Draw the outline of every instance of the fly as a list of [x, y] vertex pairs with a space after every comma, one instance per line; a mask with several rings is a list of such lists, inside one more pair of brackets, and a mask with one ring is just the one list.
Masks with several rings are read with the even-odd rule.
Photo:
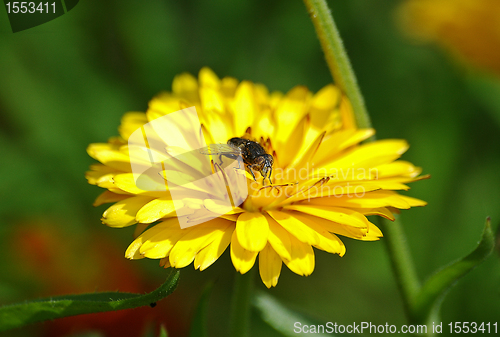
[[255, 181], [257, 181], [253, 170], [260, 172], [263, 177], [263, 183], [264, 185], [266, 177], [272, 185], [270, 178], [272, 173], [273, 159], [272, 155], [266, 153], [263, 147], [257, 142], [237, 137], [235, 137], [228, 140], [227, 144], [211, 144], [204, 148], [200, 149], [200, 153], [207, 155], [219, 155], [219, 159], [222, 163], [222, 156], [237, 160], [240, 155], [243, 159], [243, 161], [247, 166]]

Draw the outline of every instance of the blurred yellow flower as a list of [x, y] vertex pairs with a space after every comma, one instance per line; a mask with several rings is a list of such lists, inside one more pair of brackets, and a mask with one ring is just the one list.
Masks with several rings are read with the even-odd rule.
[[437, 42], [460, 59], [468, 61], [478, 67], [488, 69], [500, 76], [500, 1], [496, 0], [407, 0], [401, 7], [398, 14], [403, 27], [411, 36], [421, 40]]
[[[202, 68], [198, 80], [189, 74], [181, 74], [174, 79], [171, 93], [163, 93], [152, 100], [146, 113], [132, 112], [125, 114], [119, 127], [120, 137], [112, 138], [107, 143], [91, 144], [88, 148], [88, 154], [101, 163], [93, 165], [87, 175], [89, 183], [108, 189], [98, 197], [94, 204], [115, 203], [104, 212], [102, 222], [112, 227], [123, 227], [136, 224], [135, 239], [125, 252], [128, 259], [148, 258], [160, 260], [163, 267], [182, 268], [194, 262], [195, 269], [204, 270], [216, 261], [229, 245], [231, 259], [236, 270], [243, 274], [252, 268], [258, 255], [260, 275], [266, 287], [276, 286], [283, 263], [296, 274], [308, 276], [313, 272], [315, 264], [313, 247], [342, 256], [345, 252], [345, 246], [337, 235], [365, 241], [379, 240], [383, 233], [365, 217], [376, 214], [392, 220], [395, 210], [426, 205], [423, 201], [398, 194], [395, 190], [408, 190], [407, 183], [423, 178], [418, 176], [422, 170], [408, 162], [397, 160], [409, 147], [405, 140], [382, 140], [365, 144], [359, 144], [374, 134], [374, 129], [355, 129], [350, 103], [334, 85], [328, 85], [314, 95], [304, 86], [296, 86], [286, 94], [275, 92], [270, 94], [265, 86], [228, 77], [220, 79], [208, 68]], [[213, 207], [210, 190], [198, 188], [196, 197], [181, 201], [172, 199], [168, 191], [144, 191], [136, 186], [133, 177], [127, 140], [132, 133], [149, 122], [173, 112], [195, 105], [206, 141], [214, 144], [225, 143], [232, 137], [244, 137], [260, 142], [274, 159], [272, 184], [263, 185], [261, 177], [254, 181], [248, 173], [248, 196], [242, 205], [219, 217], [192, 227], [180, 228], [177, 217], [188, 217], [198, 210]], [[162, 130], [166, 133], [174, 132], [171, 128]]]

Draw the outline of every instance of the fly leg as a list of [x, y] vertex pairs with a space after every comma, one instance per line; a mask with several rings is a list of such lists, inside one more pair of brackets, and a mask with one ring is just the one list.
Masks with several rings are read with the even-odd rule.
[[271, 185], [272, 185], [271, 177], [272, 173], [272, 165], [269, 172], [269, 173], [267, 177]]
[[254, 181], [256, 181], [256, 178], [251, 166], [248, 166], [249, 169], [251, 174], [252, 174]]
[[267, 178], [269, 181], [270, 185], [272, 185], [271, 177], [272, 173], [272, 166], [265, 166], [261, 173], [263, 177], [263, 181], [262, 185], [265, 186], [265, 179]]

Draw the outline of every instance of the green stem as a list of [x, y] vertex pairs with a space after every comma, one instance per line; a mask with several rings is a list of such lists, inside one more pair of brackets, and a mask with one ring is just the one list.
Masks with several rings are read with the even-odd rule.
[[421, 287], [420, 283], [417, 276], [401, 223], [396, 215], [396, 219], [393, 223], [385, 219], [381, 219], [380, 223], [389, 255], [391, 261], [391, 265], [397, 282], [402, 295], [405, 309], [408, 318], [412, 322], [413, 310], [414, 306]]
[[339, 33], [327, 4], [325, 0], [304, 0], [322, 47], [329, 68], [335, 82], [346, 95], [352, 104], [356, 122], [357, 128], [371, 128], [371, 123], [370, 118], [365, 106], [364, 100], [357, 82], [356, 78]]
[[245, 337], [249, 336], [250, 324], [250, 311], [254, 280], [256, 267], [254, 267], [245, 274], [241, 275], [240, 273], [236, 272], [232, 298], [230, 322], [230, 336], [235, 337]]

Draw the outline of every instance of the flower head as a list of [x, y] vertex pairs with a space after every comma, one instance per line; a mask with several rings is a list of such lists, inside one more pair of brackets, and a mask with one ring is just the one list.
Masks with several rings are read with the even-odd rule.
[[[393, 219], [395, 210], [426, 205], [423, 201], [398, 194], [396, 190], [408, 190], [407, 183], [420, 179], [421, 169], [398, 159], [409, 147], [404, 140], [384, 140], [360, 144], [374, 134], [374, 129], [356, 129], [349, 102], [334, 85], [328, 85], [314, 95], [304, 86], [296, 86], [286, 94], [270, 92], [262, 85], [227, 77], [220, 80], [208, 67], [200, 71], [198, 80], [189, 74], [182, 74], [173, 79], [172, 92], [161, 94], [152, 100], [146, 113], [132, 112], [125, 114], [119, 129], [120, 137], [110, 139], [107, 144], [90, 144], [87, 153], [101, 163], [93, 165], [87, 175], [88, 182], [108, 189], [98, 197], [94, 204], [115, 203], [104, 212], [102, 221], [110, 227], [136, 226], [136, 237], [125, 252], [128, 259], [150, 258], [159, 259], [164, 267], [182, 268], [192, 263], [196, 269], [203, 270], [213, 264], [229, 246], [232, 262], [237, 271], [245, 273], [253, 267], [258, 256], [260, 275], [267, 288], [277, 284], [283, 263], [296, 274], [308, 276], [313, 272], [315, 264], [313, 247], [342, 256], [346, 248], [337, 235], [365, 241], [379, 240], [382, 232], [366, 218], [371, 214]], [[234, 136], [259, 143], [267, 154], [272, 155], [272, 171], [266, 183], [257, 169], [253, 180], [248, 164], [239, 171], [245, 178], [247, 195], [242, 204], [220, 213], [220, 216], [188, 228], [179, 227], [179, 219], [199, 219], [220, 206], [213, 188], [197, 183], [186, 184], [194, 193], [180, 200], [172, 197], [170, 183], [161, 189], [144, 189], [137, 186], [130, 164], [138, 161], [132, 149], [126, 142], [134, 132], [153, 120], [190, 106], [195, 106], [205, 141], [212, 144], [224, 144]], [[186, 138], [183, 121], [173, 130], [171, 124], [163, 130], [155, 130], [159, 134], [167, 134], [165, 153], [169, 152], [168, 137]], [[196, 177], [200, 169], [179, 165], [179, 177]], [[163, 168], [163, 172], [176, 171], [172, 168]], [[214, 159], [211, 168], [217, 171]]]
[[473, 64], [478, 67], [488, 69], [500, 75], [500, 2], [496, 0], [408, 0], [401, 5], [399, 18], [405, 30], [412, 36], [420, 40], [436, 42], [456, 56]]

